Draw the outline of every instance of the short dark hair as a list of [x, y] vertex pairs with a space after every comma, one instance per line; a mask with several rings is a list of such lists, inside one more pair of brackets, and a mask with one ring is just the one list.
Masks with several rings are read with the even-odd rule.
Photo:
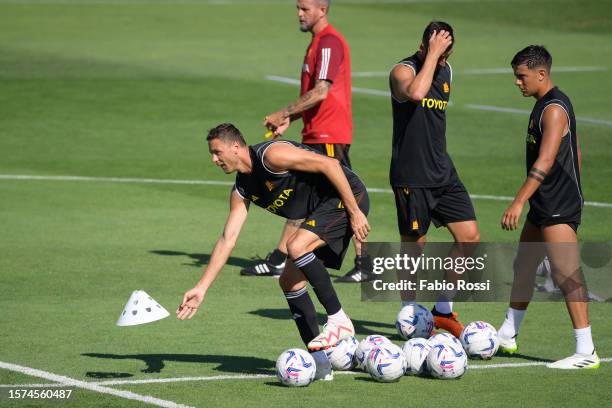
[[422, 39], [422, 43], [425, 53], [427, 53], [429, 46], [429, 41], [434, 31], [438, 32], [442, 30], [447, 31], [451, 35], [452, 39], [451, 45], [448, 47], [447, 51], [450, 51], [454, 45], [455, 40], [455, 36], [452, 27], [448, 23], [441, 21], [431, 21], [425, 29], [423, 33]]
[[511, 61], [511, 65], [513, 69], [520, 65], [526, 65], [530, 69], [543, 66], [549, 71], [550, 71], [552, 64], [552, 57], [545, 47], [540, 45], [530, 45], [518, 52]]
[[243, 136], [239, 130], [233, 124], [229, 123], [223, 123], [209, 130], [206, 140], [209, 142], [215, 139], [219, 139], [225, 142], [237, 142], [241, 146], [246, 146], [246, 142]]
[[316, 3], [319, 5], [323, 5], [327, 7], [328, 11], [331, 6], [331, 0], [316, 0]]

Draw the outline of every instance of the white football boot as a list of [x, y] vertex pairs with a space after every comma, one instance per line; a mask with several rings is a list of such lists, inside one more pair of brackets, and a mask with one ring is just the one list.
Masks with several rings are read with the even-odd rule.
[[546, 365], [548, 368], [559, 369], [594, 369], [599, 368], [600, 364], [600, 360], [595, 351], [595, 349], [592, 354], [575, 354], [571, 356]]
[[511, 338], [505, 338], [500, 335], [499, 337], [498, 335], [499, 342], [499, 346], [498, 353], [513, 354], [518, 352], [518, 344], [516, 340], [518, 335], [518, 334]]

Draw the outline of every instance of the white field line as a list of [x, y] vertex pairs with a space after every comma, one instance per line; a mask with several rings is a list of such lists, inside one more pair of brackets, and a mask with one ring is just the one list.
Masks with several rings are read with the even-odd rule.
[[58, 382], [66, 386], [80, 388], [104, 394], [107, 394], [131, 400], [139, 401], [145, 403], [166, 408], [193, 408], [193, 407], [176, 403], [175, 402], [159, 399], [154, 397], [137, 394], [132, 392], [105, 387], [101, 385], [78, 380], [49, 372], [27, 367], [0, 361], [0, 368], [19, 373], [52, 381]]
[[[495, 106], [474, 104], [467, 104], [463, 107], [470, 109], [489, 111], [504, 113], [527, 115], [531, 114], [527, 110]], [[371, 88], [352, 87], [353, 93], [357, 93], [378, 96], [391, 97], [390, 92]], [[276, 82], [299, 86], [301, 81], [295, 79], [272, 75], [266, 75], [264, 79]], [[607, 126], [612, 126], [612, 121], [587, 117], [577, 116], [576, 119], [577, 121], [591, 124]], [[374, 74], [374, 72], [362, 73], [360, 74]], [[576, 67], [565, 67], [568, 68], [578, 68]], [[450, 101], [448, 105], [453, 105]], [[598, 68], [596, 67], [586, 67], [589, 68]]]
[[49, 176], [27, 175], [4, 175], [0, 174], [0, 180], [22, 180], [45, 181], [76, 181], [99, 182], [124, 183], [151, 184], [171, 184], [194, 185], [216, 185], [231, 186], [235, 182], [210, 180], [183, 180], [161, 179], [135, 178], [101, 177], [75, 176]]
[[[227, 181], [205, 180], [184, 180], [162, 179], [136, 178], [102, 177], [76, 176], [54, 176], [32, 175], [18, 175], [0, 174], [0, 180], [46, 181], [63, 181], [98, 182], [146, 184], [167, 184], [190, 185], [209, 185], [232, 186], [234, 182]], [[470, 197], [475, 200], [504, 201], [511, 201], [515, 198], [508, 196], [470, 194]], [[612, 203], [602, 202], [585, 201], [585, 206], [608, 208], [612, 208]], [[367, 188], [368, 192], [373, 193], [379, 193], [392, 194], [393, 190], [384, 188]]]
[[[352, 93], [359, 93], [380, 96], [390, 97], [390, 91], [385, 91], [374, 89], [366, 88], [352, 87]], [[293, 78], [289, 78], [280, 76], [270, 75], [266, 75], [264, 79], [276, 82], [299, 86], [300, 85], [300, 81]]]
[[[520, 109], [510, 108], [494, 106], [486, 105], [470, 104], [466, 104], [465, 107], [471, 109], [508, 113], [527, 115], [529, 115], [531, 111]], [[588, 123], [592, 124], [608, 126], [612, 126], [612, 121], [586, 117], [578, 116], [577, 115], [576, 120], [580, 122]]]
[[[275, 378], [275, 375], [255, 374], [241, 374], [239, 375], [199, 376], [195, 377], [181, 377], [154, 379], [132, 380], [113, 380], [85, 383], [89, 385], [106, 386], [136, 385], [145, 384], [209, 381], [240, 380]], [[540, 366], [545, 366], [549, 362], [539, 361], [534, 362], [516, 363], [484, 364], [479, 364], [469, 365], [469, 370], [493, 369], [510, 368], [518, 368]], [[34, 387], [38, 388], [58, 386], [66, 386], [66, 384], [2, 384], [0, 388], [23, 388]], [[364, 372], [358, 371], [336, 371], [335, 375], [355, 375], [364, 374]], [[612, 361], [612, 358], [600, 358], [601, 363], [607, 363]]]
[[[454, 74], [465, 75], [484, 75], [507, 74], [513, 74], [513, 70], [510, 68], [477, 68], [473, 69], [465, 69], [454, 72]], [[608, 67], [588, 66], [565, 66], [563, 67], [553, 67], [552, 73], [569, 73], [592, 72], [601, 72], [608, 71]], [[351, 77], [358, 78], [381, 77], [389, 77], [389, 71], [360, 71], [358, 72], [353, 72]]]

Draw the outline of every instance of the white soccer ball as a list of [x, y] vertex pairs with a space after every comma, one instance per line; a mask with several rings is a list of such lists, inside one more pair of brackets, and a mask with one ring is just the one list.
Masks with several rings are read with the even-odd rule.
[[435, 346], [439, 344], [449, 344], [462, 349], [463, 347], [460, 341], [456, 337], [449, 333], [443, 332], [444, 333], [439, 333], [429, 338], [428, 341], [429, 345], [433, 348]]
[[434, 327], [433, 317], [430, 311], [420, 304], [412, 304], [403, 307], [398, 313], [396, 319], [396, 327], [401, 337], [407, 340], [411, 338], [429, 338]]
[[326, 354], [334, 370], [342, 371], [347, 370], [351, 370], [355, 365], [354, 355], [359, 343], [355, 338], [351, 336], [340, 341], [333, 347], [325, 351]]
[[365, 370], [366, 359], [370, 351], [373, 347], [378, 346], [384, 344], [388, 344], [392, 342], [384, 336], [380, 335], [369, 335], [359, 343], [355, 351], [354, 356], [356, 367]]
[[427, 340], [423, 338], [414, 338], [407, 341], [402, 348], [407, 364], [406, 374], [413, 375], [419, 375], [423, 373], [425, 366], [425, 361], [431, 348], [431, 346]]
[[279, 380], [283, 385], [300, 387], [307, 386], [314, 380], [316, 369], [314, 358], [307, 352], [304, 350], [295, 348], [287, 350], [280, 355], [276, 363], [276, 373]]
[[489, 323], [482, 321], [474, 321], [465, 326], [460, 338], [463, 347], [470, 358], [483, 359], [485, 360], [490, 359], [494, 356], [498, 349], [499, 345], [498, 335], [496, 329]]
[[404, 354], [401, 348], [391, 343], [386, 343], [371, 349], [366, 362], [366, 371], [375, 379], [380, 382], [393, 382], [399, 380], [404, 374], [406, 370], [407, 364]]
[[427, 363], [430, 373], [434, 378], [445, 379], [453, 379], [461, 377], [467, 369], [467, 357], [465, 352], [459, 344], [459, 346], [449, 343], [442, 342], [433, 346], [427, 357]]

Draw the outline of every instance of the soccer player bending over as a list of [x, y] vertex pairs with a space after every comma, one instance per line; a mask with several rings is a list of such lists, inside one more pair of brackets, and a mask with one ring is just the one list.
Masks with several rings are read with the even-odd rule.
[[[194, 288], [186, 292], [177, 311], [177, 317], [182, 320], [193, 317], [213, 282], [227, 261], [245, 222], [251, 202], [279, 216], [289, 219], [305, 219], [300, 227], [289, 239], [287, 244], [289, 259], [279, 281], [301, 337], [315, 359], [317, 366], [316, 379], [332, 379], [331, 366], [323, 350], [332, 347], [340, 340], [354, 335], [353, 324], [342, 308], [325, 267], [339, 269], [353, 234], [361, 241], [365, 241], [370, 229], [366, 216], [369, 210], [369, 200], [365, 186], [356, 174], [336, 160], [295, 142], [273, 140], [248, 147], [239, 130], [231, 124], [222, 124], [210, 130], [207, 139], [213, 162], [227, 174], [237, 172], [234, 187], [230, 195], [230, 210], [224, 229], [213, 250], [210, 261], [201, 278]], [[307, 281], [311, 285], [318, 299], [327, 312], [328, 319], [323, 331], [319, 331], [315, 308], [307, 289]]]
[[520, 326], [533, 292], [536, 269], [547, 254], [553, 278], [563, 293], [574, 330], [576, 341], [576, 351], [574, 355], [547, 365], [550, 368], [566, 369], [597, 368], [600, 362], [594, 348], [588, 314], [588, 292], [582, 280], [577, 239], [577, 230], [581, 220], [583, 201], [580, 179], [581, 155], [576, 132], [576, 123], [572, 105], [568, 96], [554, 86], [550, 76], [552, 57], [544, 47], [532, 45], [516, 53], [511, 63], [516, 78], [515, 83], [525, 97], [533, 97], [537, 100], [531, 114], [527, 131], [526, 146], [526, 165], [527, 177], [512, 203], [504, 213], [501, 221], [502, 229], [515, 230], [525, 202], [529, 201], [530, 207], [520, 238], [519, 248], [514, 264], [514, 279], [510, 304], [504, 321], [499, 331], [500, 350], [511, 353], [518, 351], [516, 340]]

